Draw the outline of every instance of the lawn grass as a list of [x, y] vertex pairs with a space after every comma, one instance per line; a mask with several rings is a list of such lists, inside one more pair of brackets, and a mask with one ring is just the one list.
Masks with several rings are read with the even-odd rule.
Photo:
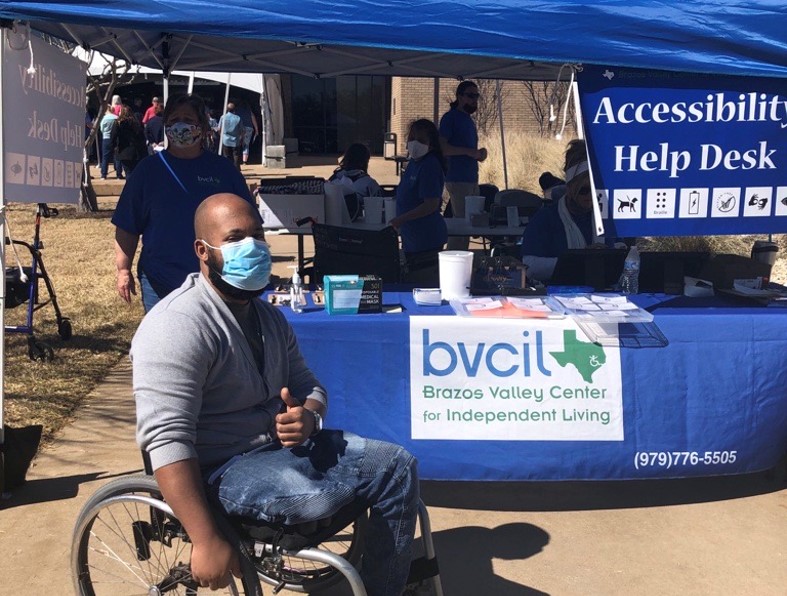
[[[12, 427], [40, 424], [44, 426], [44, 440], [48, 440], [68, 421], [84, 398], [119, 360], [127, 356], [132, 336], [143, 314], [139, 300], [129, 307], [119, 299], [115, 290], [113, 248], [114, 228], [110, 222], [112, 208], [89, 214], [79, 213], [73, 205], [56, 205], [60, 215], [42, 220], [41, 237], [43, 242], [42, 259], [53, 284], [62, 314], [72, 320], [73, 338], [64, 342], [59, 336], [53, 307], [48, 304], [33, 314], [33, 325], [36, 338], [48, 343], [55, 351], [55, 359], [49, 362], [31, 361], [28, 357], [27, 334], [7, 333], [5, 344], [5, 423]], [[7, 208], [9, 227], [15, 239], [32, 242], [34, 229], [35, 205], [10, 204]], [[27, 303], [5, 311], [6, 325], [25, 324]], [[25, 247], [16, 247], [23, 265], [30, 266], [31, 254]], [[49, 298], [44, 283], [40, 279], [39, 292], [41, 300]], [[6, 252], [6, 266], [15, 266], [13, 252]]]

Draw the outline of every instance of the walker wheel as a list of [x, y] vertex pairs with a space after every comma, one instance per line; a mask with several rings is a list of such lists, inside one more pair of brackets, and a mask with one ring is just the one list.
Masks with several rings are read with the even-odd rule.
[[58, 324], [58, 331], [59, 335], [62, 340], [67, 340], [71, 339], [72, 335], [72, 325], [70, 319], [66, 318], [62, 318]]
[[28, 355], [31, 360], [45, 362], [54, 360], [54, 350], [47, 344], [31, 337], [28, 341]]

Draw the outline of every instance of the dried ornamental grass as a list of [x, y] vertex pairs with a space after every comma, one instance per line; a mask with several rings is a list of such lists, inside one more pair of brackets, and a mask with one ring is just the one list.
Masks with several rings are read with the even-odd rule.
[[[51, 305], [44, 306], [32, 315], [36, 338], [47, 343], [54, 349], [55, 359], [50, 362], [32, 362], [27, 356], [27, 335], [7, 332], [5, 346], [5, 423], [13, 427], [42, 423], [46, 440], [64, 425], [82, 400], [119, 360], [127, 355], [133, 333], [142, 317], [142, 309], [138, 300], [130, 307], [120, 301], [115, 291], [113, 228], [110, 222], [111, 209], [88, 215], [79, 213], [73, 206], [57, 205], [59, 216], [41, 220], [42, 261], [52, 281], [62, 314], [72, 320], [73, 338], [65, 342], [58, 335], [54, 310]], [[34, 227], [35, 205], [8, 205], [9, 225], [15, 239], [32, 242]], [[5, 311], [7, 325], [25, 324], [27, 303]], [[31, 264], [30, 251], [18, 246], [19, 257], [25, 267]], [[43, 280], [39, 280], [39, 293], [42, 300], [49, 298]], [[7, 266], [16, 265], [12, 253], [7, 251]]]

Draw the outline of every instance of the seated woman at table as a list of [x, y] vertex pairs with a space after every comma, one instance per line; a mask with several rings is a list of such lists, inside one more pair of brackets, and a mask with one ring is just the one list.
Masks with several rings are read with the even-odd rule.
[[359, 197], [374, 196], [381, 196], [381, 188], [375, 179], [370, 176], [367, 172], [371, 155], [370, 151], [366, 145], [359, 143], [353, 143], [347, 149], [339, 162], [339, 167], [335, 169], [329, 180], [331, 181], [346, 178], [351, 182], [356, 193]]
[[397, 188], [396, 201], [396, 216], [390, 223], [401, 235], [403, 248], [408, 266], [408, 281], [415, 283], [438, 283], [438, 255], [447, 240], [447, 226], [440, 212], [444, 183], [446, 164], [440, 145], [438, 129], [431, 120], [419, 119], [412, 123], [409, 129], [407, 147], [410, 161]]
[[569, 144], [565, 154], [565, 193], [561, 196], [554, 196], [553, 202], [540, 209], [531, 219], [523, 234], [521, 250], [522, 260], [528, 267], [528, 277], [547, 282], [551, 277], [559, 255], [568, 249], [586, 248], [590, 246], [603, 246], [603, 240], [596, 236], [593, 218], [592, 193], [590, 182], [585, 142], [581, 140], [573, 140]]

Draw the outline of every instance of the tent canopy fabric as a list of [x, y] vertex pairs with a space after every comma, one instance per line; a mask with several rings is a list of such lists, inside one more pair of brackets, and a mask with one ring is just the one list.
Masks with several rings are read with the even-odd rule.
[[782, 0], [597, 0], [453, 0], [358, 0], [350, 3], [325, 0], [76, 0], [55, 3], [42, 0], [4, 0], [0, 5], [0, 19], [28, 21], [34, 29], [150, 67], [169, 71], [293, 72], [317, 78], [350, 74], [543, 80], [553, 78], [560, 63], [584, 63], [703, 73], [787, 77], [787, 4]]

